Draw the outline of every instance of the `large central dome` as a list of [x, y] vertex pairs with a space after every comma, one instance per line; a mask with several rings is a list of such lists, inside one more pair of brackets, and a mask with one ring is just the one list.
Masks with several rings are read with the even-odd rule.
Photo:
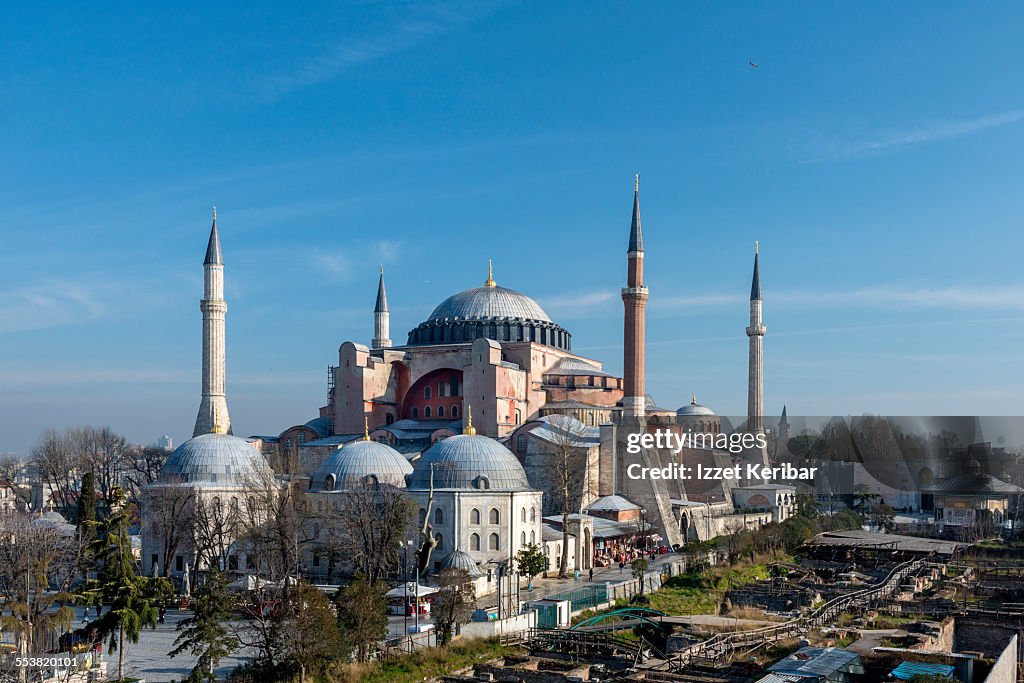
[[483, 286], [459, 292], [449, 297], [436, 307], [427, 319], [409, 333], [408, 345], [429, 345], [470, 342], [478, 338], [486, 338], [501, 342], [532, 342], [571, 351], [571, 335], [552, 320], [536, 301], [514, 290], [498, 286], [490, 274]]
[[491, 287], [484, 286], [460, 292], [449, 297], [434, 309], [428, 320], [462, 319], [481, 320], [514, 318], [547, 322], [552, 322], [543, 309], [531, 298], [513, 290], [495, 285]]

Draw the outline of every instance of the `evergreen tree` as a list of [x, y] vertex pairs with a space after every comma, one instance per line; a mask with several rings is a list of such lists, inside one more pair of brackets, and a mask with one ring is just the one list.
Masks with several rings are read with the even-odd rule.
[[316, 587], [299, 581], [285, 599], [285, 617], [277, 627], [275, 639], [275, 654], [279, 662], [298, 671], [300, 683], [305, 683], [309, 674], [316, 676], [323, 674], [331, 663], [341, 658], [342, 642], [333, 605]]
[[124, 642], [138, 643], [142, 626], [155, 628], [157, 617], [156, 603], [172, 589], [165, 579], [143, 577], [138, 574], [128, 532], [130, 522], [124, 492], [118, 488], [113, 491], [110, 517], [97, 525], [98, 537], [90, 545], [90, 552], [98, 564], [97, 578], [87, 582], [76, 592], [76, 600], [99, 607], [108, 603], [111, 608], [92, 623], [100, 638], [108, 638], [108, 650], [118, 652], [118, 680], [124, 679]]
[[363, 575], [358, 575], [349, 585], [339, 591], [335, 601], [338, 613], [338, 622], [343, 637], [348, 645], [355, 650], [357, 661], [367, 661], [371, 648], [386, 637], [388, 628], [387, 605], [384, 586], [380, 583], [372, 586]]
[[215, 682], [216, 678], [214, 672], [220, 660], [234, 652], [239, 646], [239, 640], [229, 633], [224, 623], [231, 618], [234, 601], [227, 589], [227, 578], [223, 572], [214, 569], [207, 577], [206, 583], [196, 592], [190, 605], [193, 611], [192, 616], [180, 622], [177, 627], [180, 632], [175, 641], [175, 649], [169, 653], [170, 658], [186, 651], [199, 658], [186, 681], [190, 683]]
[[94, 524], [97, 518], [95, 478], [92, 472], [86, 472], [82, 478], [77, 507], [77, 524], [82, 531], [84, 538], [91, 539], [94, 532]]
[[532, 586], [533, 578], [545, 570], [548, 564], [548, 558], [541, 550], [539, 546], [535, 544], [530, 544], [520, 549], [516, 556], [519, 573], [528, 577], [528, 584]]

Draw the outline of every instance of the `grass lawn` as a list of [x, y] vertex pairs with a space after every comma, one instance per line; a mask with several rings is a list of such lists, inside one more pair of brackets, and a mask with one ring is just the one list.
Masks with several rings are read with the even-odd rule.
[[417, 651], [410, 655], [391, 661], [359, 666], [354, 664], [347, 680], [369, 683], [413, 683], [444, 675], [466, 667], [509, 654], [514, 650], [501, 646], [497, 640], [475, 640], [462, 643], [455, 643], [446, 648], [430, 648]]
[[660, 589], [649, 595], [650, 607], [674, 615], [709, 614], [718, 614], [718, 609], [728, 589], [752, 583], [769, 577], [768, 563], [782, 561], [792, 561], [787, 555], [771, 558], [760, 558], [755, 562], [744, 561], [733, 565], [714, 567], [701, 574], [685, 574], [673, 577], [664, 583]]

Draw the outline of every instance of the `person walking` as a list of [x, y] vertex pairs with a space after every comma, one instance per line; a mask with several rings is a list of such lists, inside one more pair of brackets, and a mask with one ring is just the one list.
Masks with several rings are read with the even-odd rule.
[[594, 578], [594, 571], [592, 567], [591, 567], [588, 574], [588, 578], [590, 582], [593, 582]]

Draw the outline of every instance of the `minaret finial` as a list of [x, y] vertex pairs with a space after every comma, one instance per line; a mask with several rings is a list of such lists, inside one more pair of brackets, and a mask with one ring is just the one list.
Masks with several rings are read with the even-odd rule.
[[696, 396], [695, 398], [695, 394], [696, 393], [692, 394], [691, 403], [691, 405], [697, 405]]
[[488, 260], [488, 277], [483, 286], [490, 287], [495, 287], [496, 283], [493, 278], [493, 263], [491, 259]]
[[759, 252], [759, 241], [756, 240], [755, 243], [755, 254], [758, 254]]
[[370, 438], [368, 424], [368, 417], [364, 417], [364, 432], [363, 441], [370, 441]]
[[216, 207], [215, 204], [212, 208], [212, 211], [213, 221], [216, 222], [217, 214]]
[[635, 192], [638, 192], [639, 188], [639, 173], [635, 173]]
[[467, 404], [466, 418], [466, 424], [462, 432], [467, 435], [476, 435], [476, 430], [473, 426], [472, 421], [471, 404]]

